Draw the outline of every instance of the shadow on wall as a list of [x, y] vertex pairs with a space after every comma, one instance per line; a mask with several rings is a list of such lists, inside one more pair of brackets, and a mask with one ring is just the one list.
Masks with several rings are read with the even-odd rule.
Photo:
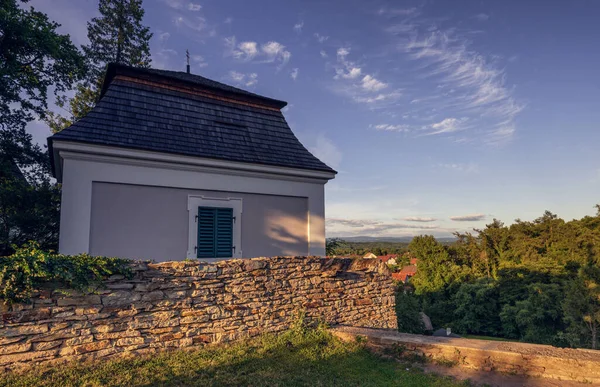
[[[265, 232], [271, 242], [273, 248], [281, 252], [282, 255], [289, 256], [301, 256], [310, 255], [308, 239], [309, 231], [308, 216], [299, 217], [284, 212], [280, 210], [270, 210], [266, 212], [265, 223]], [[311, 241], [317, 244], [318, 241]]]

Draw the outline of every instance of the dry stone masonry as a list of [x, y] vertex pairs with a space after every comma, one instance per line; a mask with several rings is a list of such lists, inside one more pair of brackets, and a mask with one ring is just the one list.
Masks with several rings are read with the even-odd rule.
[[90, 295], [65, 294], [58, 290], [40, 290], [30, 304], [14, 305], [11, 310], [3, 310], [0, 324], [0, 370], [16, 369], [35, 364], [147, 354], [164, 350], [233, 340], [288, 328], [302, 309], [310, 320], [319, 320], [330, 324], [375, 328], [397, 328], [394, 306], [394, 289], [389, 271], [378, 259], [327, 259], [312, 257], [277, 257], [245, 260], [232, 260], [209, 263], [194, 261], [168, 262], [157, 264], [136, 262], [132, 264], [135, 274], [132, 279], [115, 276], [107, 280], [104, 287]]

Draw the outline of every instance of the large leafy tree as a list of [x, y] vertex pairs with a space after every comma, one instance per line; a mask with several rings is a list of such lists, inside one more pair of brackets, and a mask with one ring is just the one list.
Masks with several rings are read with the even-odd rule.
[[69, 89], [83, 73], [83, 58], [68, 36], [59, 34], [56, 30], [60, 24], [50, 21], [46, 15], [31, 8], [27, 9], [20, 7], [18, 0], [0, 0], [0, 127], [3, 131], [21, 127], [36, 117], [43, 117], [47, 107], [48, 88], [52, 85], [56, 94]]
[[142, 24], [144, 13], [141, 0], [99, 0], [99, 7], [100, 16], [92, 19], [88, 24], [88, 37], [90, 44], [83, 47], [89, 69], [85, 81], [78, 85], [75, 96], [70, 99], [65, 96], [58, 98], [57, 105], [69, 113], [67, 117], [54, 113], [50, 113], [47, 121], [53, 132], [58, 132], [84, 116], [94, 107], [99, 97], [102, 82], [107, 64], [113, 62], [139, 67], [149, 68], [151, 62], [149, 44], [152, 34], [148, 28]]
[[51, 87], [58, 93], [71, 88], [85, 73], [83, 56], [72, 43], [68, 35], [57, 33], [58, 24], [49, 20], [46, 15], [26, 5], [27, 1], [0, 0], [0, 255], [12, 253], [12, 244], [21, 244], [28, 240], [36, 240], [44, 247], [55, 248], [57, 239], [59, 190], [50, 180], [47, 154], [41, 147], [33, 143], [32, 137], [25, 129], [27, 123], [37, 118], [43, 118], [47, 107], [48, 94]]
[[582, 344], [588, 345], [593, 349], [597, 349], [598, 338], [600, 327], [600, 268], [596, 265], [590, 263], [580, 269], [576, 278], [568, 284], [566, 295], [563, 304], [565, 314], [565, 318], [569, 325], [568, 331], [571, 335], [571, 343], [578, 346]]

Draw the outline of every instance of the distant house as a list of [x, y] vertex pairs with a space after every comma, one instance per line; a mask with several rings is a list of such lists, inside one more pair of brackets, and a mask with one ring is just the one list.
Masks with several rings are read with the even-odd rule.
[[417, 267], [414, 265], [408, 265], [406, 266], [405, 266], [398, 272], [393, 273], [392, 276], [393, 279], [405, 283], [409, 282], [410, 278], [415, 275], [417, 271]]
[[99, 102], [87, 116], [48, 139], [54, 176], [62, 183], [62, 197], [59, 251], [66, 254], [84, 253], [161, 261], [194, 258], [204, 259], [285, 255], [325, 255], [324, 186], [337, 173], [314, 156], [301, 144], [289, 127], [281, 111], [286, 102], [261, 96], [190, 73], [129, 67], [110, 63], [101, 91]]
[[416, 258], [411, 258], [410, 260], [410, 264], [413, 265], [415, 265], [415, 267], [418, 263], [418, 259]]
[[390, 265], [396, 265], [397, 263], [398, 255], [395, 255], [392, 254], [388, 255], [383, 255], [378, 257], [382, 262], [387, 264]]
[[362, 257], [364, 258], [371, 259], [376, 259], [377, 257], [376, 255], [370, 252], [366, 254]]

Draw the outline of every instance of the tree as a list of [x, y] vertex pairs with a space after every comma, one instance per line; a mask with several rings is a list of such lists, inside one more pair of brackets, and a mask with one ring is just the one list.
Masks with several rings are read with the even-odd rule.
[[577, 277], [568, 284], [566, 295], [563, 304], [564, 311], [569, 333], [573, 334], [576, 339], [584, 338], [573, 344], [581, 345], [581, 342], [586, 343], [593, 349], [597, 349], [598, 335], [600, 328], [600, 268], [595, 265], [588, 265], [580, 269]]
[[43, 118], [47, 108], [48, 90], [51, 85], [56, 93], [67, 90], [85, 74], [84, 58], [68, 37], [57, 33], [58, 24], [49, 20], [46, 15], [31, 8], [21, 8], [16, 0], [0, 0], [0, 216], [0, 255], [11, 254], [13, 244], [21, 244], [29, 240], [35, 240], [47, 248], [55, 248], [57, 244], [59, 189], [50, 181], [48, 157], [46, 152], [32, 141], [32, 136], [26, 132], [26, 123], [36, 118]]
[[452, 301], [454, 305], [454, 314], [456, 319], [455, 326], [459, 332], [497, 336], [500, 332], [500, 321], [498, 317], [499, 312], [498, 305], [498, 290], [493, 281], [487, 278], [483, 278], [473, 283], [463, 283], [458, 290], [452, 297]]
[[88, 37], [91, 43], [83, 47], [89, 69], [84, 82], [78, 85], [76, 93], [72, 99], [62, 96], [57, 101], [57, 106], [68, 111], [69, 117], [64, 117], [55, 113], [50, 113], [47, 122], [53, 132], [58, 132], [84, 116], [94, 107], [99, 97], [102, 83], [107, 64], [113, 62], [138, 67], [148, 68], [151, 62], [149, 44], [152, 34], [148, 27], [142, 25], [142, 20], [145, 12], [142, 6], [142, 0], [99, 0], [99, 7], [100, 17], [93, 18], [88, 24]]
[[56, 30], [60, 25], [49, 20], [46, 15], [31, 8], [23, 9], [18, 6], [17, 0], [0, 0], [0, 130], [20, 129], [36, 117], [43, 117], [47, 108], [48, 87], [53, 85], [55, 93], [60, 93], [70, 88], [84, 74], [84, 60], [80, 53], [72, 43], [69, 36], [58, 34]]
[[342, 240], [338, 238], [331, 238], [326, 240], [326, 256], [331, 257], [335, 256], [339, 254], [338, 251], [345, 246], [345, 242]]

